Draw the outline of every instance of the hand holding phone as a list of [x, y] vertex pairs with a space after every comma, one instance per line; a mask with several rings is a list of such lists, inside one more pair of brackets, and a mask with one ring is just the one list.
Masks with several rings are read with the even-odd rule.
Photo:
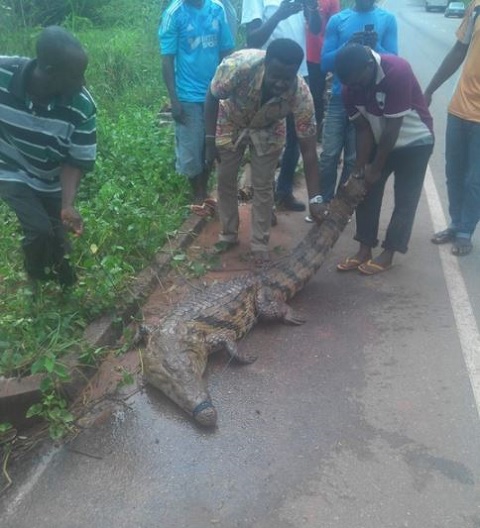
[[299, 12], [303, 9], [303, 5], [301, 1], [295, 0], [283, 0], [280, 5], [276, 13], [278, 20], [284, 20], [295, 14]]
[[363, 39], [363, 45], [368, 46], [373, 49], [377, 46], [378, 40], [378, 35], [374, 28], [374, 24], [367, 24], [364, 26]]

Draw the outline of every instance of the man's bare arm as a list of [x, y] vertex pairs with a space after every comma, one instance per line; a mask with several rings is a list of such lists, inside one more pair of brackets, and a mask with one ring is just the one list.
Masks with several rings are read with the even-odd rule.
[[457, 41], [446, 56], [430, 82], [424, 94], [428, 105], [430, 105], [432, 96], [435, 91], [458, 70], [465, 58], [469, 47], [459, 41]]
[[268, 40], [279, 23], [292, 15], [301, 11], [303, 7], [301, 2], [291, 2], [288, 0], [283, 0], [276, 12], [266, 21], [263, 24], [260, 19], [256, 19], [248, 23], [246, 27], [247, 35], [247, 46], [253, 48], [261, 48]]
[[182, 106], [178, 98], [176, 88], [174, 63], [175, 59], [175, 55], [162, 55], [162, 74], [170, 99], [172, 110], [172, 116], [175, 121], [184, 125], [185, 120]]

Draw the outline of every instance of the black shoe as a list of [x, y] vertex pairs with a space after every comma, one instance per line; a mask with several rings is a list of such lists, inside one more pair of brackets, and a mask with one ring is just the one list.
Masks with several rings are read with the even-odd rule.
[[449, 243], [454, 241], [456, 237], [456, 232], [453, 230], [449, 228], [445, 229], [445, 230], [435, 233], [431, 239], [431, 242], [438, 245], [443, 244]]
[[277, 205], [286, 210], [301, 212], [306, 210], [306, 205], [302, 202], [297, 200], [292, 193], [288, 195], [278, 195], [276, 201]]
[[77, 276], [75, 272], [68, 259], [63, 259], [60, 264], [56, 267], [55, 271], [58, 282], [63, 289], [68, 288], [74, 285], [77, 281]]

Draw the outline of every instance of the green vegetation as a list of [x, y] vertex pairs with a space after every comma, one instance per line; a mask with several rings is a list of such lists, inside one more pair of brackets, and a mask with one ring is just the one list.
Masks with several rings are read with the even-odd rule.
[[98, 106], [98, 161], [94, 172], [87, 175], [81, 183], [77, 203], [86, 224], [83, 237], [72, 239], [73, 250], [71, 257], [79, 273], [79, 284], [72, 292], [65, 294], [54, 284], [45, 284], [34, 294], [22, 269], [21, 234], [16, 218], [4, 204], [0, 202], [0, 218], [3, 226], [0, 247], [0, 376], [21, 376], [33, 373], [46, 373], [44, 402], [30, 410], [30, 415], [40, 415], [49, 418], [52, 436], [59, 437], [68, 428], [71, 418], [62, 400], [55, 395], [58, 384], [66, 379], [67, 372], [60, 358], [71, 349], [83, 350], [83, 357], [91, 359], [99, 356], [82, 342], [82, 330], [95, 317], [118, 306], [134, 274], [147, 265], [170, 233], [178, 227], [186, 216], [188, 199], [186, 181], [174, 173], [172, 128], [157, 123], [157, 113], [167, 100], [161, 77], [161, 64], [156, 36], [163, 3], [145, 0], [0, 0], [0, 48], [3, 54], [32, 56], [36, 37], [44, 24], [60, 23], [72, 30], [87, 49], [90, 59], [87, 75], [88, 86]]

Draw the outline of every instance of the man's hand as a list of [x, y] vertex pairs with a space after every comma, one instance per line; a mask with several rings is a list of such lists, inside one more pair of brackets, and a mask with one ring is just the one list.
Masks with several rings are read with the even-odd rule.
[[362, 45], [364, 44], [364, 40], [365, 32], [361, 31], [362, 32], [355, 32], [351, 37], [348, 42], [350, 44], [358, 44]]
[[430, 107], [432, 100], [432, 94], [430, 92], [426, 91], [425, 90], [424, 97], [428, 108], [429, 107]]
[[303, 9], [303, 4], [301, 1], [297, 1], [283, 0], [275, 14], [275, 15], [280, 22], [299, 12]]
[[378, 33], [375, 31], [365, 31], [363, 34], [363, 44], [373, 49], [377, 46], [378, 40]]
[[178, 100], [176, 101], [172, 101], [171, 106], [171, 110], [172, 118], [173, 118], [175, 122], [185, 125], [186, 123], [186, 118], [182, 104]]
[[309, 206], [309, 210], [310, 216], [314, 219], [317, 224], [321, 224], [325, 219], [328, 215], [328, 206], [325, 202], [321, 204], [310, 204]]
[[378, 170], [373, 167], [373, 165], [366, 165], [364, 175], [365, 173], [365, 182], [368, 187], [372, 186], [380, 180], [381, 176], [381, 171]]
[[73, 232], [76, 236], [80, 236], [83, 232], [83, 219], [73, 206], [71, 206], [62, 208], [61, 213], [61, 219], [63, 224], [67, 229], [69, 231]]
[[318, 7], [317, 0], [303, 0], [302, 2], [304, 10], [307, 11], [313, 11], [318, 9]]
[[206, 137], [205, 144], [205, 169], [208, 174], [212, 171], [215, 161], [220, 162], [220, 157], [215, 142], [215, 137]]
[[371, 49], [375, 49], [378, 42], [378, 33], [374, 31], [363, 31], [359, 32], [355, 32], [349, 40], [349, 44], [358, 44], [370, 47]]

